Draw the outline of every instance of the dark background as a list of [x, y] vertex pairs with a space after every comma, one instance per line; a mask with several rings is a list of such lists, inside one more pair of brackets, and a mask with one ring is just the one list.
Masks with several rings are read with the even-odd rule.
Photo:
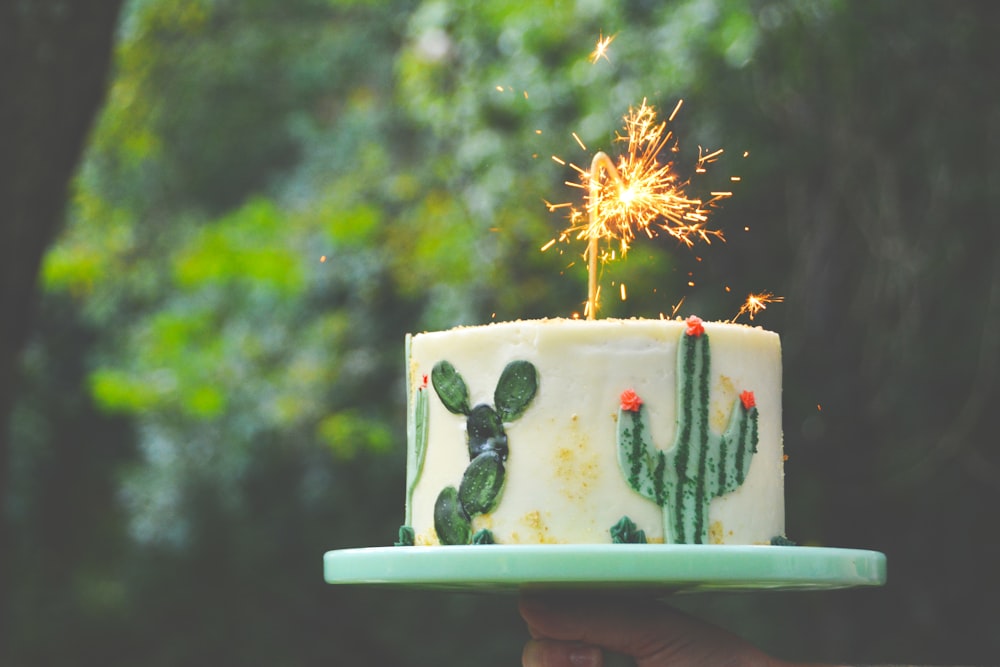
[[[606, 301], [605, 315], [657, 316], [684, 298], [681, 312], [727, 320], [750, 291], [784, 295], [754, 321], [781, 333], [784, 352], [787, 533], [801, 544], [876, 549], [888, 554], [889, 582], [885, 588], [834, 592], [688, 596], [676, 602], [791, 659], [991, 664], [1000, 650], [996, 608], [1000, 464], [994, 414], [1000, 358], [1000, 93], [995, 81], [1000, 13], [991, 2], [681, 0], [669, 2], [495, 2], [473, 9], [454, 1], [160, 0], [79, 3], [41, 0], [0, 4], [0, 495], [0, 662], [6, 665], [122, 665], [517, 664], [525, 635], [512, 598], [336, 589], [322, 583], [321, 558], [326, 549], [390, 544], [402, 517], [404, 451], [402, 342], [405, 332], [523, 317], [562, 316], [578, 310], [586, 289], [577, 246], [537, 252], [565, 223], [543, 205], [579, 196], [551, 154], [585, 165], [574, 130], [591, 150], [610, 150], [623, 113], [644, 99], [667, 113], [681, 97], [677, 167], [683, 173], [700, 147], [727, 149], [703, 183], [742, 178], [714, 220], [729, 240], [687, 250], [664, 238], [641, 243], [602, 279], [628, 283], [629, 302]], [[605, 60], [586, 59], [599, 35], [616, 35]]]

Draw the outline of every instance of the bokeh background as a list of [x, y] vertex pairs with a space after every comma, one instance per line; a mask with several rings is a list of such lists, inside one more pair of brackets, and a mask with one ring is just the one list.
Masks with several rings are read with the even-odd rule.
[[[713, 219], [729, 240], [689, 250], [666, 238], [641, 243], [602, 280], [628, 283], [629, 301], [605, 298], [605, 315], [657, 316], [684, 298], [680, 313], [730, 319], [748, 291], [784, 295], [754, 321], [783, 335], [788, 535], [801, 544], [877, 549], [889, 556], [889, 585], [878, 590], [690, 596], [676, 602], [784, 657], [810, 660], [993, 663], [997, 655], [1000, 459], [996, 422], [1000, 357], [1000, 51], [998, 6], [988, 1], [814, 0], [491, 0], [137, 0], [84, 3], [16, 0], [0, 6], [0, 196], [0, 663], [7, 665], [513, 665], [525, 638], [514, 598], [336, 589], [322, 583], [321, 555], [328, 549], [391, 544], [402, 517], [405, 454], [402, 340], [407, 331], [579, 312], [586, 280], [576, 245], [538, 251], [566, 222], [544, 205], [580, 196], [563, 182], [576, 176], [550, 156], [586, 165], [588, 149], [614, 151], [622, 116], [644, 99], [665, 112], [684, 99], [676, 124], [681, 172], [702, 147], [727, 149], [702, 184], [735, 190]], [[606, 60], [587, 60], [599, 36], [615, 35]]]

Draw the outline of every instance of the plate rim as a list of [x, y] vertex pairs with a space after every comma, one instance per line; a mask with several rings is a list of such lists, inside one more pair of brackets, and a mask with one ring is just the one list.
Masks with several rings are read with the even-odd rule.
[[524, 588], [614, 588], [655, 591], [742, 590], [813, 590], [885, 585], [887, 569], [886, 555], [874, 550], [831, 547], [751, 545], [574, 544], [570, 545], [489, 545], [360, 547], [328, 551], [324, 556], [324, 579], [333, 585], [360, 585], [457, 590], [516, 590]]

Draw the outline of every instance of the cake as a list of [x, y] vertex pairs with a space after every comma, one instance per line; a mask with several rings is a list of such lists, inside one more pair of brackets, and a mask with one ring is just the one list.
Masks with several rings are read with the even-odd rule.
[[593, 544], [619, 542], [715, 544], [768, 544], [784, 535], [784, 500], [781, 416], [781, 356], [779, 335], [761, 328], [731, 323], [705, 322], [694, 316], [682, 319], [577, 320], [560, 319], [502, 322], [406, 336], [408, 443], [405, 526], [400, 530], [400, 544]]

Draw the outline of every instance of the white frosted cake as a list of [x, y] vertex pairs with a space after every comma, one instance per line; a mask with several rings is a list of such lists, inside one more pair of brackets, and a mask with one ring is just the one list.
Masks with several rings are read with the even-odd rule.
[[506, 322], [408, 336], [406, 342], [408, 377], [408, 442], [406, 524], [400, 531], [402, 544], [528, 544], [638, 542], [663, 543], [764, 544], [784, 538], [784, 513], [780, 342], [777, 333], [739, 324], [703, 322], [692, 316], [686, 320], [582, 320], [560, 319]]

